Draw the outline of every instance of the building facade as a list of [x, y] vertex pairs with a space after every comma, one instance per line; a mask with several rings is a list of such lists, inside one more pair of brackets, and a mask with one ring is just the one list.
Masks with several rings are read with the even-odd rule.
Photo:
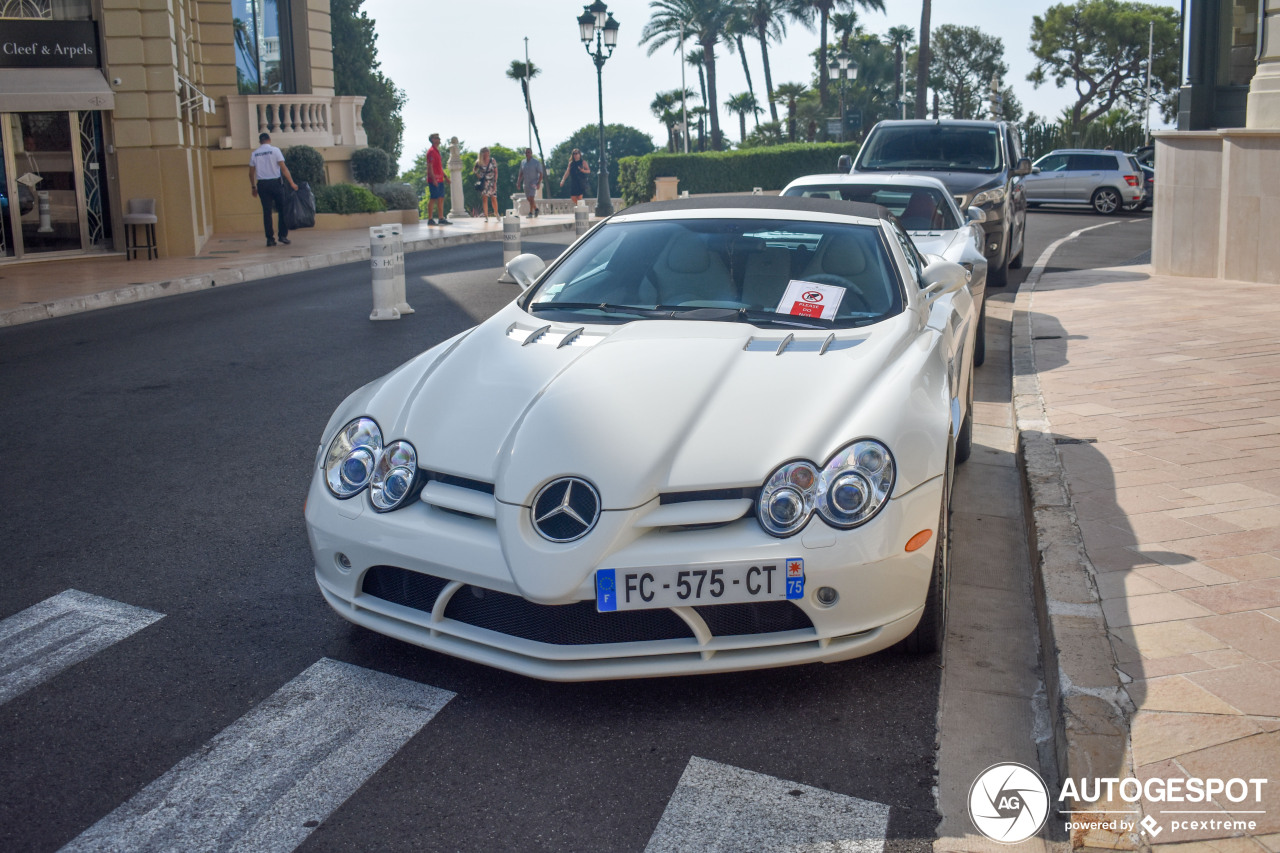
[[350, 180], [350, 152], [367, 143], [361, 120], [362, 97], [335, 97], [328, 0], [0, 0], [0, 263], [123, 251], [125, 233], [120, 221], [131, 199], [154, 199], [160, 256], [194, 256], [214, 233], [260, 230], [261, 208], [248, 191], [247, 164], [259, 132], [265, 129], [280, 148], [306, 143], [322, 151], [330, 182]]

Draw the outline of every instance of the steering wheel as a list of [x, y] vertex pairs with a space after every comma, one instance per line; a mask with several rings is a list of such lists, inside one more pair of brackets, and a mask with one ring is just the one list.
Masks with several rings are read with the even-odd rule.
[[826, 273], [805, 277], [805, 281], [814, 283], [840, 287], [845, 289], [845, 295], [842, 299], [841, 306], [846, 305], [849, 298], [855, 299], [861, 306], [858, 310], [868, 313], [875, 313], [869, 302], [854, 283], [850, 280], [842, 276]]

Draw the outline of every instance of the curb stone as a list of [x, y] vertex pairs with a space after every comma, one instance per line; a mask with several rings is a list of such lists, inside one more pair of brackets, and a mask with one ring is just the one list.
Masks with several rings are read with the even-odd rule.
[[[86, 312], [232, 284], [246, 283], [370, 259], [370, 249], [366, 247], [311, 255], [237, 268], [219, 269], [213, 272], [162, 281], [133, 285], [92, 294], [74, 296], [0, 311], [0, 327], [14, 326]], [[477, 232], [439, 237], [427, 237], [405, 241], [405, 252], [413, 252], [481, 242], [501, 242], [501, 230], [493, 232]], [[573, 230], [574, 222], [522, 226], [522, 235], [536, 235]]]
[[[1110, 222], [1077, 231], [1047, 247], [1015, 298], [1012, 341], [1014, 409], [1018, 434], [1018, 466], [1023, 479], [1029, 550], [1033, 565], [1033, 584], [1051, 726], [1052, 750], [1059, 780], [1135, 776], [1128, 726], [1133, 707], [1121, 680], [1098, 593], [1096, 571], [1087, 554], [1036, 371], [1032, 306], [1037, 285], [1056, 247], [1088, 230], [1115, 223]], [[1071, 849], [1147, 850], [1147, 845], [1139, 833], [1101, 829], [1071, 831]], [[1069, 801], [1057, 804], [1051, 791], [1049, 806], [1080, 813], [1140, 809], [1140, 803]]]

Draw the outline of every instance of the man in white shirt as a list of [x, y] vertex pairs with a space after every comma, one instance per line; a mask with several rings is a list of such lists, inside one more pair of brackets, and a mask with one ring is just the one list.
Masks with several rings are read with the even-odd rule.
[[260, 199], [263, 212], [263, 220], [267, 247], [275, 246], [277, 242], [272, 228], [272, 206], [278, 210], [279, 242], [286, 245], [290, 244], [284, 210], [284, 180], [296, 192], [297, 186], [291, 176], [280, 148], [270, 145], [270, 135], [264, 132], [259, 135], [260, 146], [252, 153], [249, 170], [252, 195]]

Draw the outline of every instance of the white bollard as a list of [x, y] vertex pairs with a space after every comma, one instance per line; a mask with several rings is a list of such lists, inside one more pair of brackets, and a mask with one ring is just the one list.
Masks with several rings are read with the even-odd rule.
[[373, 309], [369, 319], [374, 321], [399, 319], [401, 313], [395, 308], [394, 295], [394, 246], [390, 237], [382, 226], [369, 227], [371, 260]]
[[580, 236], [590, 229], [590, 212], [584, 203], [580, 202], [574, 208], [575, 234]]
[[497, 280], [501, 283], [517, 283], [506, 269], [506, 264], [521, 254], [521, 229], [519, 216], [510, 213], [502, 219], [503, 229], [503, 275]]
[[37, 191], [38, 203], [38, 207], [39, 225], [36, 233], [52, 233], [54, 229], [51, 224], [51, 214], [50, 193], [47, 191]]
[[383, 226], [384, 232], [387, 233], [393, 245], [394, 273], [393, 299], [394, 307], [402, 315], [415, 313], [413, 308], [406, 302], [406, 289], [403, 232], [402, 224], [392, 223]]

